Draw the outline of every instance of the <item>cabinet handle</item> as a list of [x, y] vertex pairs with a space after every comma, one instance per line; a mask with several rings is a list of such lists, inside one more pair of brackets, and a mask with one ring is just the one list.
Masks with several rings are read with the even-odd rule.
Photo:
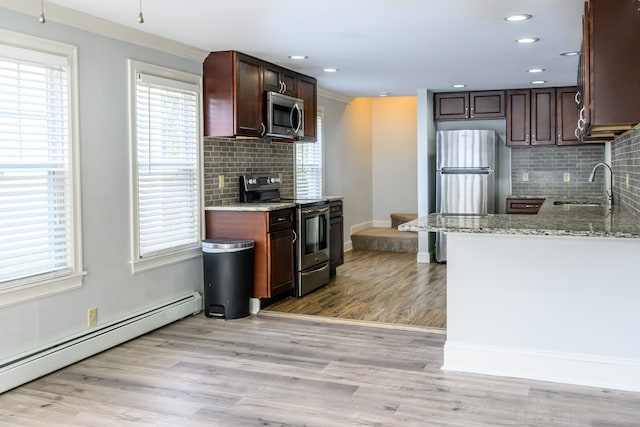
[[576, 104], [580, 105], [581, 101], [580, 100], [580, 91], [577, 91], [575, 95], [575, 100]]
[[527, 143], [529, 143], [529, 134], [526, 134], [526, 136], [525, 143], [529, 144]]
[[469, 110], [468, 107], [465, 107], [465, 117], [469, 117], [469, 113], [468, 115]]
[[264, 124], [265, 123], [261, 123], [261, 131], [260, 136], [264, 136], [266, 132], [266, 128]]
[[283, 88], [282, 92], [285, 93], [287, 90], [287, 86], [285, 82], [282, 82], [282, 86]]
[[293, 234], [294, 237], [292, 243], [295, 243], [297, 240], [297, 232], [296, 234], [295, 230], [291, 230]]
[[576, 128], [574, 133], [577, 139], [578, 139], [579, 141], [580, 137], [578, 133], [579, 129], [580, 130], [578, 127]]
[[586, 110], [586, 108], [587, 107], [583, 106], [580, 111], [579, 114], [580, 119], [584, 124], [586, 121], [584, 117], [584, 114]]
[[[577, 125], [579, 130], [582, 132], [585, 130], [585, 126], [586, 122], [582, 119], [579, 119]], [[582, 122], [582, 126], [581, 124]]]
[[283, 83], [282, 81], [279, 81], [279, 93], [283, 93], [284, 92]]
[[475, 108], [471, 107], [470, 112], [470, 118], [471, 118], [475, 117], [473, 115], [474, 109]]

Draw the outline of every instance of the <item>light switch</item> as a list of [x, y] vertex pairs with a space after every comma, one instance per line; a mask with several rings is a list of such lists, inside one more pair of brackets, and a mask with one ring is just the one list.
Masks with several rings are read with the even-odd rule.
[[522, 176], [522, 181], [525, 182], [529, 181], [529, 176], [528, 172], [524, 172]]
[[630, 174], [626, 173], [626, 177], [625, 182], [626, 189], [629, 189], [629, 175]]
[[570, 173], [566, 172], [564, 174], [564, 182], [570, 182]]
[[219, 187], [220, 189], [224, 188], [224, 175], [219, 175]]

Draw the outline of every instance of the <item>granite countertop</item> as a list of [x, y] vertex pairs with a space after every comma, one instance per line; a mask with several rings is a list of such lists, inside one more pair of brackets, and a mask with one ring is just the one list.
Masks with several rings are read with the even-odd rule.
[[209, 206], [205, 207], [205, 210], [218, 211], [256, 211], [265, 212], [296, 207], [296, 204], [291, 202], [280, 202], [258, 203], [249, 203], [237, 202], [237, 203]]
[[343, 197], [341, 196], [325, 196], [323, 197], [327, 199], [331, 202], [332, 201], [338, 201], [343, 200]]
[[[616, 238], [627, 238], [640, 239], [640, 218], [636, 213], [624, 210], [615, 204], [611, 210], [604, 206], [593, 206], [557, 205], [553, 202], [569, 200], [567, 198], [547, 197], [540, 209], [538, 214], [500, 214], [476, 215], [433, 214], [402, 224], [398, 228], [403, 231], [417, 231], [476, 233], [522, 235], [576, 236], [589, 237]], [[593, 202], [590, 200], [579, 200], [583, 202]]]

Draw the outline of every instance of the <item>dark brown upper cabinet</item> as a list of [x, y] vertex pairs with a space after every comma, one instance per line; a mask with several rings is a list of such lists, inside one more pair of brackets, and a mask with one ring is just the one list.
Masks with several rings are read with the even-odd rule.
[[[317, 91], [316, 79], [278, 66], [236, 51], [211, 52], [204, 61], [203, 72], [204, 137], [264, 137], [265, 103], [265, 91], [272, 91], [303, 99], [304, 103], [304, 111], [305, 141], [316, 141]], [[281, 140], [289, 142], [294, 140]]]
[[479, 92], [460, 92], [438, 93], [434, 94], [435, 114], [435, 121], [457, 120], [505, 118], [505, 91], [481, 91]]
[[285, 95], [297, 97], [298, 93], [297, 86], [297, 73], [270, 63], [265, 63], [263, 76], [264, 80], [264, 87], [265, 91], [271, 91], [285, 94]]
[[263, 61], [235, 51], [210, 52], [203, 64], [204, 136], [231, 137], [239, 136], [252, 137], [259, 137], [263, 135], [264, 127]]
[[582, 142], [579, 136], [578, 122], [579, 116], [579, 100], [577, 91], [577, 87], [562, 87], [556, 89], [556, 118], [557, 134], [556, 141], [557, 145], [572, 145], [581, 144]]
[[555, 133], [556, 127], [556, 95], [555, 88], [545, 88], [541, 89], [535, 89], [507, 90], [506, 95], [507, 101], [506, 146], [547, 145], [553, 145], [557, 142]]
[[304, 101], [304, 136], [302, 140], [309, 142], [317, 140], [317, 84], [316, 79], [304, 75], [298, 74], [297, 79], [297, 88], [298, 90], [297, 97]]
[[582, 104], [580, 113], [584, 121], [584, 136], [599, 136], [611, 139], [613, 135], [633, 128], [640, 120], [640, 80], [638, 76], [640, 69], [640, 14], [637, 1], [627, 0], [593, 0], [585, 3], [585, 13], [583, 17], [583, 42], [578, 81]]

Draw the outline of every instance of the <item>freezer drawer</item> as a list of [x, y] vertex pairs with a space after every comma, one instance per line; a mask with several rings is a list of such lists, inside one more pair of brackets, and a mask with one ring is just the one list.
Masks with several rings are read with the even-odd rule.
[[495, 213], [495, 175], [493, 171], [483, 171], [475, 173], [466, 173], [459, 171], [438, 171], [436, 178], [436, 212], [441, 213], [466, 214], [484, 214]]

